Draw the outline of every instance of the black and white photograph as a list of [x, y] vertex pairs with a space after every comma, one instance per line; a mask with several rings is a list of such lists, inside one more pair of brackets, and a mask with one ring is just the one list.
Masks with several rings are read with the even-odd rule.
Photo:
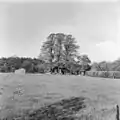
[[119, 110], [120, 104], [120, 0], [0, 0], [0, 120], [120, 120]]

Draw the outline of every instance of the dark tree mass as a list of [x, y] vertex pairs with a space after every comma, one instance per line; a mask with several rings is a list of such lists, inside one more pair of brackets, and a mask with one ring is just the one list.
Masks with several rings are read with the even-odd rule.
[[79, 48], [80, 48], [75, 39], [72, 35], [68, 34], [68, 35], [61, 33], [53, 34], [53, 33], [48, 36], [46, 41], [43, 44], [41, 48], [41, 52], [40, 53], [39, 58], [44, 59], [45, 62], [49, 64], [50, 64], [49, 71], [53, 74], [57, 73], [62, 74], [75, 74], [77, 75], [81, 73], [82, 71], [85, 75], [85, 71], [89, 69], [90, 67], [90, 65], [89, 65], [91, 62], [87, 55], [84, 55], [80, 56], [78, 52]]
[[80, 47], [77, 43], [76, 39], [71, 35], [69, 34], [67, 35], [63, 33], [51, 33], [47, 38], [45, 42], [44, 41], [41, 47], [39, 57], [37, 58], [31, 59], [33, 58], [17, 57], [16, 56], [5, 58], [1, 58], [0, 61], [0, 72], [13, 72], [18, 69], [23, 68], [25, 69], [27, 73], [44, 73], [48, 72], [52, 74], [73, 74], [77, 75], [81, 73], [85, 74], [85, 71], [90, 70], [90, 64], [91, 62], [87, 55], [80, 55], [78, 51]]
[[37, 73], [40, 68], [38, 66], [39, 64], [43, 65], [45, 62], [42, 60], [41, 60], [34, 58], [35, 59], [29, 58], [24, 58], [14, 57], [10, 57], [8, 58], [1, 58], [0, 61], [0, 72], [13, 72], [17, 69], [23, 68], [27, 71], [25, 72], [32, 73]]
[[61, 74], [63, 75], [70, 74], [76, 75], [81, 74], [85, 75], [86, 73], [86, 71], [120, 71], [120, 59], [117, 60], [112, 62], [108, 62], [104, 61], [100, 62], [99, 63], [95, 62], [91, 64], [91, 60], [89, 59], [88, 55], [84, 54], [85, 55], [81, 55], [78, 51], [80, 47], [77, 43], [76, 39], [70, 34], [58, 33], [51, 33], [43, 43], [40, 50], [40, 54], [39, 54], [38, 58], [29, 58], [21, 57], [21, 58], [16, 56], [5, 58], [4, 57], [0, 59], [0, 72], [13, 72], [18, 69], [23, 68], [25, 69], [27, 73], [42, 73]]

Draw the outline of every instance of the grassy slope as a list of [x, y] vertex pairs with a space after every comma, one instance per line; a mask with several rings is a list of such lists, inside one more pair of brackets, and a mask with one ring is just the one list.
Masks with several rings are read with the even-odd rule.
[[[70, 76], [50, 75], [36, 75], [28, 74], [24, 75], [6, 74], [1, 74], [0, 77], [0, 88], [4, 89], [1, 89], [0, 104], [2, 107], [2, 111], [1, 109], [0, 115], [5, 116], [3, 115], [10, 114], [11, 114], [11, 112], [9, 113], [8, 110], [12, 109], [12, 112], [15, 112], [20, 109], [34, 109], [38, 108], [44, 104], [42, 103], [45, 103], [54, 102], [63, 98], [66, 98], [74, 96], [84, 96], [91, 99], [91, 103], [89, 100], [89, 103], [98, 108], [103, 107], [111, 107], [110, 104], [112, 104], [116, 103], [120, 105], [120, 79], [116, 80], [99, 78], [95, 78], [79, 76]], [[18, 88], [20, 88], [22, 93], [18, 93]]]

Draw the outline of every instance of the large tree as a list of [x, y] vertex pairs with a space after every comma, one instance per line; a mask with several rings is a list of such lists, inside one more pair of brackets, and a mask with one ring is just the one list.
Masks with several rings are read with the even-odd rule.
[[65, 39], [64, 40], [64, 55], [65, 61], [71, 61], [72, 60], [73, 61], [77, 54], [79, 47], [79, 45], [77, 45], [77, 41], [75, 40], [76, 39], [71, 36], [73, 35], [66, 35]]
[[61, 62], [61, 61], [63, 58], [63, 42], [65, 38], [66, 35], [62, 33], [57, 33], [55, 37], [55, 42], [54, 49], [54, 53], [55, 57], [54, 57], [56, 62]]
[[48, 39], [44, 42], [43, 43], [42, 47], [41, 48], [41, 52], [39, 56], [40, 60], [41, 58], [48, 62], [52, 63], [54, 59], [54, 52], [55, 38], [55, 34], [51, 34], [46, 38]]
[[77, 54], [77, 52], [79, 48], [79, 46], [78, 46], [76, 41], [75, 38], [72, 37], [72, 35], [68, 35], [61, 33], [59, 33], [55, 34], [53, 33], [49, 35], [47, 39], [43, 44], [41, 50], [41, 52], [40, 57], [41, 55], [43, 59], [49, 61], [47, 62], [51, 63], [55, 62], [58, 63], [62, 61], [63, 62], [74, 61], [74, 59]]

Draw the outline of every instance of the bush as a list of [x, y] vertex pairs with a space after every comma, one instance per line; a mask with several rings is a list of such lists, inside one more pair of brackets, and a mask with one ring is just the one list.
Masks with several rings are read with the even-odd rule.
[[98, 71], [97, 71], [95, 72], [94, 73], [94, 77], [98, 77]]
[[46, 69], [44, 64], [40, 64], [36, 66], [38, 71], [38, 73], [45, 73], [45, 69]]
[[98, 71], [98, 77], [104, 77], [104, 72], [102, 71]]
[[108, 73], [109, 75], [108, 71], [99, 71], [99, 73], [98, 77], [108, 78]]
[[109, 72], [108, 77], [109, 78], [114, 78], [114, 75], [115, 71], [109, 71], [108, 74]]
[[86, 74], [87, 76], [96, 77], [110, 78], [113, 78], [120, 79], [120, 72], [118, 71], [87, 71]]
[[86, 75], [93, 77], [98, 77], [98, 71], [88, 71], [87, 70]]
[[86, 71], [86, 75], [89, 76], [93, 77], [93, 71]]
[[116, 71], [114, 73], [114, 78], [120, 79], [120, 72]]

